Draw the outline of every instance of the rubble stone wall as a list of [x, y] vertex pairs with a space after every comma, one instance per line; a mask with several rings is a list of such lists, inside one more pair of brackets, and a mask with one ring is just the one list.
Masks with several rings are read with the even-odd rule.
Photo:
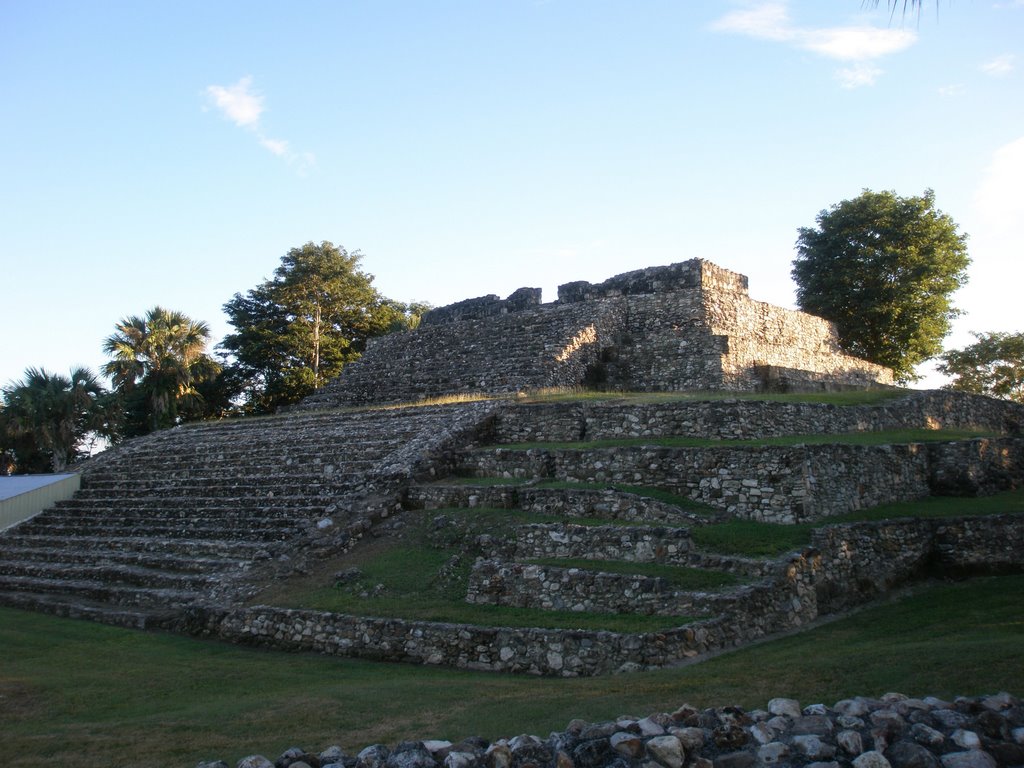
[[816, 532], [811, 549], [780, 559], [775, 576], [716, 597], [713, 607], [719, 617], [656, 633], [629, 634], [595, 631], [489, 627], [349, 616], [314, 611], [257, 606], [235, 610], [197, 608], [192, 617], [194, 631], [243, 642], [291, 650], [311, 650], [343, 656], [422, 663], [474, 669], [570, 677], [663, 666], [711, 651], [738, 646], [763, 636], [801, 626], [823, 614], [853, 606], [933, 569], [986, 571], [1019, 570], [1024, 562], [1024, 514], [950, 519], [911, 519], [881, 523], [857, 523], [829, 527]]
[[916, 428], [939, 429], [979, 429], [1007, 435], [1020, 434], [1024, 425], [1024, 406], [1013, 402], [935, 389], [872, 405], [840, 406], [829, 404], [730, 399], [689, 400], [652, 404], [596, 402], [518, 404], [500, 411], [488, 437], [495, 443], [564, 442], [668, 435], [712, 439], [761, 439], [789, 435], [838, 434]]
[[347, 367], [337, 379], [298, 406], [303, 409], [370, 403], [399, 402], [467, 392], [495, 394], [550, 387], [600, 386], [637, 390], [702, 390], [825, 389], [893, 383], [890, 370], [839, 354], [832, 326], [820, 318], [750, 300], [745, 277], [696, 258], [690, 261], [622, 274], [596, 285], [580, 281], [560, 286], [558, 301], [541, 305], [538, 288], [521, 288], [504, 300], [492, 295], [460, 302], [425, 313], [419, 329], [372, 340], [361, 360]]
[[1024, 471], [1024, 438], [998, 438], [941, 443], [864, 446], [835, 444], [783, 446], [699, 447], [627, 446], [581, 450], [563, 449], [494, 449], [469, 453], [463, 467], [478, 475], [520, 478], [549, 478], [562, 481], [646, 486], [665, 489], [724, 510], [733, 516], [767, 522], [790, 524], [816, 520], [892, 502], [915, 500], [934, 493], [966, 496], [988, 494], [1016, 487]]

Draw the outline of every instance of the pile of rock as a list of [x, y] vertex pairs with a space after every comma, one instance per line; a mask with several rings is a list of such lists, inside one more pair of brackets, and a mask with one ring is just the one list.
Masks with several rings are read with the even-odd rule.
[[[446, 741], [405, 741], [393, 749], [377, 743], [351, 756], [335, 745], [317, 754], [293, 747], [273, 762], [257, 754], [239, 760], [237, 768], [506, 768], [786, 768], [998, 768], [1024, 765], [1024, 707], [1016, 697], [1003, 693], [991, 696], [944, 701], [933, 697], [919, 699], [889, 693], [879, 699], [860, 697], [840, 701], [831, 707], [816, 703], [803, 708], [795, 699], [772, 698], [766, 710], [745, 711], [735, 706], [701, 710], [685, 705], [674, 711], [641, 718], [623, 717], [602, 724], [573, 720], [564, 732], [551, 734], [546, 740], [528, 734], [492, 742], [472, 737], [456, 744]], [[196, 768], [229, 768], [225, 762], [201, 762]]]

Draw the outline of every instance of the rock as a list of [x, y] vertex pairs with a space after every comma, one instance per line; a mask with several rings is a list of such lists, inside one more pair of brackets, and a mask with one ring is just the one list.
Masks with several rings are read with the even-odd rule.
[[888, 710], [879, 710], [871, 713], [869, 717], [870, 722], [876, 726], [883, 729], [889, 737], [894, 737], [901, 736], [906, 728], [906, 723], [902, 716], [895, 712]]
[[637, 721], [637, 725], [644, 736], [659, 736], [664, 735], [666, 731], [663, 725], [659, 723], [657, 718], [652, 717], [648, 717]]
[[374, 744], [365, 748], [356, 755], [356, 768], [384, 768], [387, 760], [390, 754], [389, 748], [382, 744]]
[[833, 706], [833, 710], [838, 714], [859, 718], [866, 716], [869, 712], [869, 708], [864, 700], [860, 698], [854, 699], [845, 699], [838, 702]]
[[317, 768], [319, 768], [319, 761], [315, 756], [306, 754], [306, 751], [296, 746], [292, 746], [283, 752], [280, 757], [273, 762], [274, 768], [292, 768], [293, 765], [302, 768], [298, 763], [305, 763], [308, 767], [312, 763], [316, 763]]
[[781, 762], [789, 755], [790, 751], [788, 746], [781, 742], [770, 742], [759, 747], [757, 754], [758, 760], [765, 765], [775, 765]]
[[957, 711], [950, 709], [937, 709], [932, 711], [932, 716], [939, 724], [942, 729], [947, 731], [951, 731], [962, 727], [968, 723], [967, 716]]
[[885, 758], [883, 754], [877, 751], [869, 751], [863, 753], [852, 761], [853, 768], [891, 768], [889, 761]]
[[1013, 729], [1011, 733], [1012, 738], [1017, 744], [1024, 745], [1024, 727], [1019, 727]]
[[274, 764], [262, 755], [251, 755], [241, 759], [236, 765], [236, 768], [274, 768]]
[[976, 733], [972, 731], [961, 729], [957, 729], [951, 736], [954, 743], [964, 749], [970, 750], [981, 749], [981, 740]]
[[832, 734], [834, 730], [834, 726], [828, 717], [820, 715], [806, 715], [797, 718], [793, 721], [791, 733], [794, 735], [810, 735], [827, 736]]
[[510, 748], [506, 743], [498, 742], [489, 746], [485, 753], [484, 760], [486, 768], [508, 768], [512, 762], [512, 757]]
[[975, 718], [975, 726], [979, 728], [982, 733], [990, 739], [1003, 740], [1009, 740], [1009, 724], [1004, 716], [990, 709], [986, 709]]
[[323, 750], [317, 755], [322, 767], [334, 763], [344, 763], [345, 755], [340, 746], [332, 745]]
[[801, 735], [792, 737], [791, 742], [793, 747], [799, 752], [811, 760], [829, 759], [834, 757], [836, 751], [835, 747], [822, 741], [818, 736], [810, 735]]
[[736, 750], [746, 745], [750, 738], [747, 730], [741, 726], [735, 725], [722, 725], [712, 731], [712, 738], [714, 742], [720, 749], [727, 750]]
[[476, 768], [480, 763], [479, 756], [471, 752], [455, 751], [450, 751], [444, 759], [444, 768]]
[[830, 761], [828, 762], [812, 762], [807, 764], [804, 768], [840, 768], [840, 764], [835, 761]]
[[385, 768], [436, 768], [438, 762], [422, 742], [401, 742], [388, 757], [385, 764]]
[[195, 768], [230, 768], [225, 762], [221, 760], [216, 760], [218, 761], [206, 762], [206, 761], [198, 763]]
[[668, 768], [682, 768], [685, 760], [685, 750], [680, 740], [676, 736], [667, 735], [652, 737], [646, 744], [646, 751], [657, 763]]
[[452, 742], [445, 740], [426, 740], [421, 743], [427, 751], [433, 755], [438, 755], [440, 752], [442, 757], [453, 747]]
[[1015, 697], [1006, 692], [1002, 692], [998, 694], [984, 698], [981, 702], [982, 706], [989, 710], [996, 712], [1012, 708], [1018, 703]]
[[632, 759], [638, 758], [644, 753], [644, 742], [642, 738], [635, 734], [627, 732], [618, 732], [611, 736], [609, 742], [612, 749], [627, 758]]
[[949, 753], [941, 756], [941, 761], [943, 768], [997, 768], [997, 764], [993, 757], [986, 752], [979, 750], [969, 750], [969, 751]]
[[[599, 768], [606, 765], [613, 759], [615, 754], [622, 754], [612, 750], [610, 739], [601, 738], [584, 741], [573, 750], [572, 756], [577, 768]], [[637, 739], [636, 734], [626, 734]], [[643, 748], [641, 739], [640, 750], [641, 754]]]
[[986, 750], [996, 761], [1000, 766], [1024, 766], [1024, 746], [1015, 743], [1005, 742], [1000, 742], [988, 746]]
[[885, 756], [894, 768], [939, 768], [938, 760], [929, 750], [919, 744], [909, 741], [900, 741], [887, 748]]
[[823, 704], [817, 703], [806, 706], [803, 710], [803, 714], [806, 716], [824, 716], [829, 714], [829, 709]]
[[671, 733], [679, 739], [683, 746], [689, 753], [698, 750], [704, 745], [705, 738], [703, 729], [693, 727], [671, 728]]
[[759, 722], [752, 726], [749, 732], [754, 741], [761, 745], [764, 745], [773, 742], [775, 738], [775, 731], [765, 723]]
[[855, 716], [842, 715], [835, 720], [839, 726], [845, 729], [860, 729], [865, 727], [865, 722], [862, 718]]
[[849, 730], [842, 730], [836, 737], [836, 741], [839, 747], [852, 756], [860, 755], [863, 751], [863, 741], [861, 735], [857, 731]]
[[939, 731], [929, 726], [919, 723], [912, 726], [910, 733], [911, 738], [918, 743], [935, 749], [941, 747], [946, 737]]
[[802, 714], [802, 710], [798, 701], [787, 698], [774, 698], [769, 701], [768, 706], [768, 710], [771, 714], [779, 716], [787, 716], [793, 718], [799, 718]]
[[744, 751], [740, 751], [721, 755], [715, 759], [713, 764], [714, 768], [750, 768], [756, 763], [756, 759], [752, 752]]

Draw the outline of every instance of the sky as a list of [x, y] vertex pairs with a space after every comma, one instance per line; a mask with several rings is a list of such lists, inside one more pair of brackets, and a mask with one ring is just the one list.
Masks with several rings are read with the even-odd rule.
[[969, 235], [970, 281], [954, 298], [961, 311], [946, 348], [969, 345], [972, 331], [1019, 331], [1024, 265], [1024, 0], [925, 0], [920, 14], [854, 0], [349, 0], [278, 2], [0, 0], [0, 385], [19, 379], [28, 366], [64, 373], [81, 364], [96, 370], [106, 361], [101, 345], [119, 320], [160, 305], [209, 323], [215, 342], [231, 331], [221, 306], [269, 277], [289, 248], [326, 240], [363, 254], [362, 267], [389, 298], [443, 304], [530, 285], [554, 301], [557, 285], [700, 257], [749, 276], [751, 297], [793, 308], [796, 294], [790, 273], [798, 227], [813, 226], [818, 213], [869, 188], [912, 197], [931, 187], [939, 207]]

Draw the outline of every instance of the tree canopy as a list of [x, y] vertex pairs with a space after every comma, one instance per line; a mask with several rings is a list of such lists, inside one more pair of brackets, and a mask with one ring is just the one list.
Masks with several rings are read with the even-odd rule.
[[0, 410], [0, 454], [4, 455], [4, 470], [25, 473], [61, 472], [82, 454], [91, 436], [113, 436], [115, 413], [106, 392], [94, 374], [86, 368], [76, 368], [67, 376], [49, 373], [44, 369], [28, 368], [22, 381], [12, 383], [2, 389], [3, 406]]
[[942, 352], [942, 339], [949, 333], [951, 320], [960, 313], [952, 304], [951, 295], [967, 281], [968, 256], [965, 236], [950, 217], [935, 208], [932, 189], [917, 197], [901, 197], [890, 191], [876, 192], [866, 189], [856, 198], [844, 201], [818, 213], [816, 228], [800, 228], [792, 274], [797, 286], [797, 300], [801, 309], [835, 322], [841, 345], [851, 354], [891, 368], [899, 381], [915, 380], [914, 366]]
[[203, 416], [203, 401], [197, 389], [199, 383], [215, 377], [221, 367], [205, 352], [211, 336], [206, 322], [196, 321], [181, 313], [156, 306], [143, 316], [130, 316], [117, 323], [115, 332], [104, 341], [103, 350], [114, 358], [103, 366], [103, 373], [111, 378], [125, 412], [125, 435], [130, 436], [143, 434]]
[[942, 361], [937, 367], [941, 373], [955, 378], [948, 388], [955, 390], [993, 396], [1024, 403], [1024, 333], [1010, 333], [992, 332], [988, 333], [973, 333], [976, 342], [960, 350], [952, 350], [940, 356]]
[[270, 412], [282, 405], [295, 403], [340, 373], [344, 366], [360, 357], [369, 338], [413, 326], [426, 305], [406, 305], [384, 298], [373, 285], [373, 276], [360, 270], [361, 253], [324, 241], [318, 245], [312, 242], [287, 251], [272, 277], [244, 294], [237, 294], [223, 307], [235, 332], [227, 335], [220, 346], [235, 358], [223, 376], [245, 401], [249, 412]]

